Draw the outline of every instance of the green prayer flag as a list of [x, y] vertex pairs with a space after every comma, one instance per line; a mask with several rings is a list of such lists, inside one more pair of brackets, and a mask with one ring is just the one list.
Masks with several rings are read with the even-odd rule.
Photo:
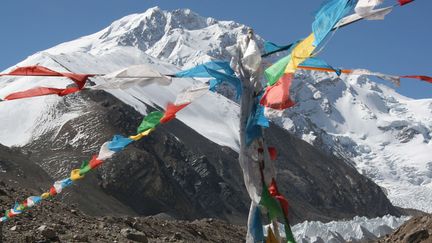
[[260, 202], [259, 204], [263, 206], [267, 209], [270, 219], [271, 221], [279, 216], [280, 218], [284, 218], [284, 214], [281, 207], [279, 203], [276, 199], [271, 196], [265, 184], [263, 184], [263, 188]]
[[285, 227], [285, 232], [287, 243], [296, 243], [295, 239], [292, 232], [291, 228], [288, 222], [286, 222], [284, 226], [285, 226], [284, 229]]
[[155, 111], [150, 113], [145, 117], [144, 118], [137, 130], [138, 135], [139, 134], [153, 128], [160, 123], [160, 119], [163, 117], [163, 113], [159, 111]]
[[91, 170], [91, 168], [89, 164], [89, 160], [85, 160], [87, 161], [84, 161], [81, 165], [79, 172], [79, 173], [81, 176], [86, 174], [87, 173]]
[[275, 84], [280, 78], [284, 74], [286, 67], [287, 66], [291, 59], [291, 55], [289, 55], [281, 59], [265, 70], [264, 74], [268, 82], [268, 85], [271, 86]]

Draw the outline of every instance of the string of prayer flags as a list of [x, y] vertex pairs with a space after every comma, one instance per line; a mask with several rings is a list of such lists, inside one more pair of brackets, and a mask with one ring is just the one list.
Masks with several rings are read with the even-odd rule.
[[[337, 22], [331, 30], [335, 30], [364, 19], [371, 20], [383, 20], [387, 14], [391, 13], [395, 6], [403, 6], [414, 1], [415, 0], [398, 0], [398, 5], [395, 5], [379, 9], [371, 8], [371, 6], [378, 6], [383, 0], [359, 0], [356, 6], [357, 10], [356, 12], [341, 19]], [[261, 57], [266, 57], [271, 55], [282, 51], [289, 50], [294, 43], [284, 46], [279, 46], [273, 43], [269, 42], [265, 42], [265, 47], [266, 53]], [[348, 10], [353, 7], [351, 5], [347, 5], [346, 11], [349, 12]], [[369, 6], [368, 8], [364, 8], [365, 6]], [[318, 21], [316, 25], [318, 28]], [[328, 24], [331, 22], [324, 22]], [[353, 3], [356, 1], [350, 1]], [[324, 30], [322, 32], [326, 33]]]
[[336, 72], [338, 76], [343, 73], [349, 75], [359, 75], [372, 76], [388, 81], [392, 82], [395, 86], [400, 86], [400, 79], [405, 78], [416, 79], [431, 83], [432, 83], [432, 77], [427, 76], [423, 75], [404, 75], [400, 76], [380, 73], [381, 72], [375, 72], [365, 69], [338, 69], [334, 68], [321, 59], [314, 58], [310, 58], [301, 64], [298, 68], [305, 70], [321, 71], [328, 72]]
[[363, 19], [372, 20], [383, 20], [387, 14], [391, 13], [395, 6], [401, 6], [405, 5], [414, 1], [415, 0], [398, 0], [398, 3], [399, 4], [383, 8], [377, 9], [374, 8], [383, 2], [383, 0], [359, 0], [355, 8], [355, 13], [351, 15], [347, 16], [342, 19], [336, 24], [335, 28], [340, 28], [345, 26]]
[[28, 76], [51, 77], [61, 77], [70, 79], [75, 83], [65, 88], [37, 87], [22, 91], [12, 93], [3, 98], [6, 100], [11, 100], [55, 94], [59, 96], [63, 96], [77, 92], [83, 89], [89, 77], [93, 77], [97, 76], [106, 80], [106, 82], [98, 85], [92, 86], [91, 89], [125, 89], [137, 85], [143, 87], [155, 83], [165, 86], [171, 84], [171, 77], [162, 74], [155, 70], [150, 65], [136, 65], [111, 73], [103, 75], [101, 74], [81, 74], [57, 72], [42, 66], [34, 66], [20, 67], [8, 73], [0, 74], [0, 76]]
[[175, 114], [193, 101], [193, 98], [189, 103], [185, 103], [180, 105], [169, 104], [165, 113], [158, 111], [152, 112], [145, 116], [137, 129], [137, 135], [126, 137], [119, 135], [113, 136], [112, 140], [102, 144], [98, 155], [93, 155], [91, 159], [83, 162], [79, 169], [73, 169], [71, 172], [69, 177], [55, 182], [48, 191], [43, 193], [39, 196], [33, 196], [29, 197], [20, 204], [16, 203], [13, 208], [5, 211], [4, 216], [0, 217], [0, 223], [3, 223], [20, 214], [24, 211], [34, 206], [44, 200], [54, 197], [63, 191], [66, 187], [70, 187], [74, 182], [83, 179], [85, 175], [99, 167], [103, 164], [104, 160], [111, 158], [116, 152], [120, 152], [131, 143], [149, 135], [155, 128], [158, 124], [167, 122], [175, 118]]
[[[265, 106], [274, 109], [283, 110], [293, 106], [294, 102], [290, 98], [289, 91], [294, 74], [298, 66], [312, 55], [312, 53], [315, 49], [313, 43], [315, 39], [314, 34], [315, 33], [311, 33], [306, 39], [302, 40], [299, 44], [294, 47], [290, 55], [277, 62], [276, 65], [270, 67], [266, 69], [266, 76], [270, 75], [273, 79], [268, 81], [271, 86], [267, 86], [267, 87], [263, 96], [260, 103]], [[274, 83], [275, 78], [278, 78], [278, 82]], [[282, 74], [283, 68], [284, 70]], [[275, 84], [271, 85], [273, 83]]]

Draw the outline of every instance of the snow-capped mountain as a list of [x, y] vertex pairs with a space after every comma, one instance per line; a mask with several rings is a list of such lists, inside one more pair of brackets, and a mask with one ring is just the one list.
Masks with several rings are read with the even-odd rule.
[[[247, 27], [230, 21], [221, 21], [201, 17], [189, 10], [164, 11], [153, 7], [144, 13], [132, 15], [122, 18], [100, 32], [64, 43], [33, 55], [16, 66], [23, 66], [39, 64], [57, 71], [67, 72], [104, 74], [137, 64], [147, 64], [164, 74], [172, 74], [179, 70], [213, 59], [230, 60], [226, 48], [235, 44], [238, 38], [246, 32]], [[100, 145], [114, 132], [131, 131], [114, 127], [127, 122], [116, 122], [122, 118], [113, 115], [124, 111], [116, 105], [110, 106], [114, 99], [111, 94], [143, 115], [153, 109], [164, 108], [169, 101], [174, 101], [177, 94], [183, 89], [201, 81], [191, 79], [174, 79], [170, 86], [152, 85], [127, 89], [106, 90], [110, 95], [88, 94], [84, 92], [65, 97], [48, 96], [0, 103], [0, 114], [9, 114], [0, 120], [0, 143], [9, 146], [21, 146], [32, 151], [50, 146], [60, 155], [32, 155], [56, 180], [67, 174], [75, 164], [63, 161], [70, 160], [79, 161], [98, 150]], [[278, 144], [281, 156], [285, 163], [280, 163], [279, 179], [286, 185], [293, 185], [284, 189], [293, 198], [293, 214], [299, 219], [309, 217], [324, 221], [335, 218], [352, 217], [354, 213], [365, 215], [382, 215], [388, 213], [399, 214], [389, 203], [379, 188], [359, 175], [354, 169], [331, 156], [324, 156], [309, 145], [292, 137], [281, 128], [271, 128], [274, 144]], [[332, 143], [335, 129], [319, 125], [331, 123], [331, 115], [350, 111], [349, 104], [342, 99], [340, 107], [332, 105], [350, 83], [345, 80], [320, 78], [320, 74], [314, 74], [311, 79], [296, 83], [292, 90], [299, 105], [282, 118], [272, 115], [277, 123], [300, 137], [310, 142], [314, 135], [323, 149], [331, 148], [348, 158], [341, 150], [350, 151], [348, 155], [355, 154], [356, 146], [340, 146], [341, 142]], [[238, 151], [238, 108], [236, 103], [218, 94], [210, 93], [190, 105], [179, 113], [177, 117], [187, 127], [215, 144]], [[228, 209], [241, 213], [248, 199], [239, 190], [237, 171], [224, 169], [223, 163], [237, 156], [219, 147], [217, 152], [209, 148], [214, 144], [206, 144], [214, 157], [210, 164], [206, 158], [197, 158], [174, 150], [183, 163], [191, 164], [196, 173], [204, 179], [213, 172], [211, 186], [197, 179], [196, 184], [190, 185], [183, 180], [168, 189], [173, 191], [186, 188], [190, 194], [208, 191], [207, 186], [215, 191], [214, 198], [225, 196], [232, 201], [238, 200], [231, 195], [240, 195], [243, 205], [239, 206], [234, 201]], [[12, 92], [43, 85], [63, 87], [70, 81], [56, 78], [12, 77], [2, 79], [0, 83], [0, 98]], [[101, 176], [103, 180], [110, 179], [114, 188], [123, 175], [118, 173], [137, 167], [139, 172], [130, 173], [151, 186], [153, 182], [141, 174], [147, 173], [140, 159], [150, 157], [151, 151], [141, 152], [132, 159], [136, 164], [110, 170]], [[149, 168], [162, 168], [151, 175], [166, 179], [167, 174], [189, 178], [189, 172], [170, 160], [152, 157]], [[182, 147], [178, 143], [190, 140], [185, 127], [183, 137], [165, 134], [173, 144], [164, 144], [168, 147]], [[120, 185], [113, 194], [127, 190], [129, 199], [141, 194], [133, 191], [136, 187], [134, 180], [128, 185]], [[375, 102], [366, 97], [374, 92], [365, 88], [363, 93], [352, 92], [352, 96]], [[108, 116], [115, 117], [117, 121], [105, 126], [103, 119]], [[187, 206], [191, 197], [180, 195], [180, 202]], [[97, 85], [107, 81], [97, 77], [90, 80]], [[339, 121], [348, 129], [350, 121], [346, 117], [346, 122]], [[338, 108], [328, 115], [325, 111], [333, 108]], [[234, 189], [229, 185], [233, 180], [237, 183]], [[160, 195], [151, 191], [149, 198]], [[215, 155], [223, 154], [225, 161]], [[302, 119], [294, 119], [296, 112]], [[197, 145], [189, 141], [190, 148]], [[171, 199], [166, 194], [162, 200]], [[137, 182], [143, 190], [148, 189]], [[359, 82], [364, 79], [354, 80], [349, 82]], [[206, 198], [200, 201], [212, 202]], [[316, 161], [326, 161], [322, 165]], [[394, 99], [401, 98], [395, 94]], [[102, 102], [100, 96], [107, 100]], [[110, 115], [111, 107], [114, 114]], [[333, 115], [338, 119], [342, 116]]]
[[[141, 14], [135, 14], [122, 18], [100, 32], [58, 45], [42, 52], [36, 53], [17, 65], [22, 66], [40, 64], [59, 71], [69, 71], [87, 73], [109, 73], [130, 66], [144, 63], [149, 64], [159, 71], [164, 74], [172, 74], [184, 67], [191, 66], [214, 59], [229, 59], [226, 47], [234, 45], [239, 37], [246, 32], [247, 27], [230, 21], [217, 21], [211, 18], [204, 18], [186, 9], [169, 12], [154, 7]], [[59, 128], [69, 120], [78, 117], [79, 113], [72, 113], [65, 116], [53, 114], [52, 108], [61, 99], [51, 96], [38, 98], [32, 100], [8, 102], [0, 107], [2, 114], [11, 114], [10, 118], [3, 120], [3, 128], [0, 132], [0, 143], [7, 145], [24, 145], [35, 136], [42, 134], [54, 126]], [[179, 114], [179, 118], [187, 124], [192, 126], [203, 135], [220, 144], [238, 150], [238, 142], [237, 105], [217, 95], [212, 94], [202, 98], [207, 101], [201, 103], [220, 104], [204, 109], [198, 104], [192, 104], [188, 110]], [[169, 101], [173, 102], [176, 96], [183, 88], [188, 87], [198, 81], [183, 78], [181, 82], [175, 82], [168, 89], [155, 86], [146, 87], [139, 90], [115, 90], [109, 91], [142, 113], [146, 114], [146, 109], [142, 102], [164, 107]], [[31, 83], [27, 82], [28, 78], [14, 78], [4, 78], [0, 86], [0, 97], [15, 91], [43, 85], [58, 87], [64, 87], [68, 81], [48, 78], [33, 78]], [[26, 122], [18, 126], [11, 121], [17, 117]], [[213, 117], [212, 124], [207, 123], [208, 117]], [[104, 82], [104, 80], [92, 79], [95, 83]], [[26, 111], [30, 103], [34, 109]], [[16, 102], [24, 105], [17, 107]], [[199, 124], [206, 124], [201, 129]], [[233, 108], [227, 109], [227, 105]], [[207, 129], [211, 125], [212, 129]]]
[[269, 113], [273, 120], [297, 136], [329, 153], [354, 161], [354, 166], [362, 173], [372, 179], [386, 190], [391, 201], [398, 206], [418, 209], [432, 213], [432, 139], [432, 99], [414, 100], [398, 94], [394, 89], [382, 84], [377, 83], [365, 77], [343, 75], [340, 79], [333, 74], [314, 72], [300, 72], [293, 84], [291, 92], [298, 105], [282, 113], [271, 111]]
[[206, 18], [202, 17], [188, 9], [182, 9], [171, 11], [162, 11], [159, 7], [154, 7], [141, 14], [133, 14], [116, 21], [103, 30], [92, 35], [86, 36], [76, 40], [62, 44], [46, 51], [52, 54], [83, 52], [96, 56], [103, 55], [112, 48], [125, 47], [134, 47], [151, 56], [175, 65], [178, 67], [190, 67], [215, 59], [227, 60], [231, 56], [225, 48], [236, 43], [239, 36], [245, 34], [247, 30], [247, 26], [230, 21], [218, 21], [212, 18]]

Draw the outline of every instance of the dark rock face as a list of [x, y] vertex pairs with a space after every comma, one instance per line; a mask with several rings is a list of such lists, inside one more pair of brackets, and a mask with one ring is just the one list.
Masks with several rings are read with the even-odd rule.
[[[153, 215], [160, 214], [179, 219], [192, 219], [208, 217], [220, 218], [233, 223], [245, 223], [250, 202], [244, 185], [237, 154], [230, 149], [213, 143], [179, 121], [175, 120], [160, 126], [149, 136], [132, 145], [105, 162], [102, 167], [79, 182], [67, 193], [59, 195], [60, 199], [72, 203], [76, 203], [85, 212], [92, 215]], [[318, 220], [325, 221], [343, 218], [348, 218], [358, 215], [373, 217], [388, 214], [398, 215], [399, 211], [392, 206], [379, 187], [358, 173], [344, 161], [323, 154], [308, 144], [292, 136], [286, 131], [276, 126], [271, 126], [266, 135], [269, 145], [277, 148], [279, 155], [277, 162], [279, 187], [290, 202], [291, 207], [290, 214], [293, 223], [305, 220]], [[47, 134], [21, 149], [29, 154], [30, 160], [36, 162], [54, 179], [61, 179], [68, 176], [72, 168], [79, 168], [82, 161], [90, 158], [92, 154], [97, 154], [101, 145], [115, 134], [132, 135], [143, 117], [138, 112], [103, 91], [84, 91], [76, 95], [67, 96], [58, 108], [63, 112], [69, 111], [78, 104], [83, 115], [69, 122], [58, 131]]]
[[[22, 154], [21, 149], [17, 148], [9, 148], [0, 144], [0, 178], [3, 182], [7, 182], [18, 185], [21, 187], [27, 187], [35, 193], [37, 192], [41, 192], [41, 188], [46, 188], [50, 186], [51, 181], [49, 176], [43, 169], [33, 162], [29, 160], [28, 155]], [[1, 196], [8, 196], [7, 192], [0, 190], [0, 202], [1, 206], [8, 204], [12, 205], [15, 202], [9, 201], [1, 200]], [[4, 212], [0, 211], [0, 215]]]
[[376, 242], [381, 243], [427, 243], [432, 242], [432, 215], [428, 214], [426, 215], [418, 216], [411, 219], [397, 229], [394, 233], [376, 241]]
[[267, 139], [269, 144], [275, 144], [279, 152], [278, 165], [278, 180], [282, 191], [289, 198], [291, 205], [291, 215], [295, 221], [305, 219], [310, 219], [324, 221], [328, 221], [337, 218], [351, 218], [356, 215], [371, 217], [383, 216], [387, 213], [394, 215], [399, 215], [399, 210], [393, 207], [379, 186], [366, 177], [360, 175], [355, 168], [350, 166], [344, 161], [335, 157], [330, 157], [321, 153], [316, 149], [305, 142], [289, 134], [277, 126], [271, 126], [267, 133]]

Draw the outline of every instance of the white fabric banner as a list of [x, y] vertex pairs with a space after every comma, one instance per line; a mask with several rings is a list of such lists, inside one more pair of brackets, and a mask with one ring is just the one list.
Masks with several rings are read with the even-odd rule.
[[387, 8], [383, 8], [370, 11], [367, 15], [363, 16], [359, 15], [360, 14], [355, 13], [344, 18], [339, 21], [335, 26], [335, 28], [339, 28], [341, 27], [363, 19], [372, 20], [383, 20], [387, 14], [388, 14], [392, 11], [393, 7], [385, 7]]
[[99, 160], [105, 160], [111, 158], [115, 153], [115, 152], [109, 149], [108, 146], [109, 142], [106, 142], [101, 146], [100, 151], [97, 158]]
[[369, 70], [365, 69], [354, 69], [350, 75], [359, 75], [374, 76], [384, 80], [389, 81], [393, 83], [397, 86], [400, 86], [400, 77], [398, 76], [390, 75], [377, 72], [373, 72]]
[[246, 69], [247, 68], [250, 72], [254, 73], [257, 72], [260, 68], [262, 59], [261, 58], [261, 53], [257, 44], [254, 39], [251, 39], [247, 47], [242, 59], [242, 63]]
[[126, 89], [137, 85], [143, 87], [155, 83], [166, 86], [171, 84], [171, 78], [164, 75], [155, 70], [151, 67], [147, 65], [136, 65], [108, 74], [101, 76], [101, 78], [105, 79], [106, 83], [101, 84], [91, 87], [94, 89]]
[[385, 1], [383, 0], [358, 0], [358, 2], [355, 8], [355, 12], [359, 15], [363, 17], [367, 16], [376, 6], [383, 3]]
[[181, 105], [185, 104], [190, 103], [195, 100], [207, 93], [209, 89], [209, 85], [208, 85], [204, 83], [200, 83], [184, 89], [178, 94], [174, 103], [174, 105]]

